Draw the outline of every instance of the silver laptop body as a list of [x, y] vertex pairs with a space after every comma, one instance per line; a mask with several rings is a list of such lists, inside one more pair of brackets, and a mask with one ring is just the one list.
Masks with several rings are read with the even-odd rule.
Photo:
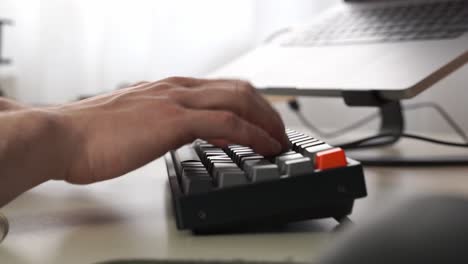
[[239, 78], [248, 80], [268, 94], [292, 95], [340, 96], [343, 91], [375, 91], [384, 98], [393, 100], [411, 98], [465, 64], [468, 60], [468, 1], [398, 0], [362, 0], [360, 1], [346, 1], [330, 9], [307, 23], [293, 27], [267, 43], [249, 52], [210, 75], [210, 77]]

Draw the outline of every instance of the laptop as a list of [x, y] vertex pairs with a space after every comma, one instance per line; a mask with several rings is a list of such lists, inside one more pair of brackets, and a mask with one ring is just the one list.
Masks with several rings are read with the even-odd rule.
[[308, 22], [278, 32], [271, 40], [212, 73], [209, 77], [238, 78], [246, 79], [267, 94], [286, 95], [341, 96], [344, 91], [374, 91], [382, 98], [392, 100], [406, 99], [413, 97], [462, 66], [468, 61], [468, 0], [349, 0], [340, 3]]

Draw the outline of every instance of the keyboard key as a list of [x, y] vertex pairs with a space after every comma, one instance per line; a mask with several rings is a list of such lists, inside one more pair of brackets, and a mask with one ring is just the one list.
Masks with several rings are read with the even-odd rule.
[[339, 148], [333, 148], [331, 149], [319, 152], [316, 154], [315, 167], [315, 168], [319, 170], [323, 170], [347, 166], [347, 162], [345, 153], [343, 149]]
[[295, 148], [295, 151], [302, 153], [304, 150], [310, 147], [317, 146], [323, 144], [324, 144], [324, 142], [319, 140], [312, 142], [303, 143], [299, 145]]
[[257, 155], [254, 153], [244, 153], [240, 154], [235, 154], [232, 156], [232, 160], [237, 164], [240, 165], [240, 162], [243, 157], [251, 156], [253, 155]]
[[187, 145], [183, 146], [175, 152], [176, 157], [182, 162], [191, 161], [200, 161], [200, 158], [194, 149], [190, 145]]
[[215, 177], [215, 182], [216, 180], [217, 187], [221, 188], [234, 186], [248, 184], [249, 182], [244, 171], [243, 171], [239, 169], [235, 170], [230, 170], [218, 171]]
[[317, 152], [318, 152], [332, 148], [330, 145], [326, 144], [320, 144], [322, 145], [312, 146], [314, 147], [309, 147], [303, 150], [302, 153], [304, 156], [308, 157], [313, 161], [315, 162], [315, 157]]
[[291, 140], [290, 142], [293, 148], [302, 143], [307, 143], [315, 141], [316, 140], [310, 137], [305, 137], [307, 138], [303, 138], [295, 140]]
[[294, 151], [289, 151], [281, 153], [281, 154], [277, 157], [282, 156], [290, 155], [298, 153]]
[[313, 173], [314, 169], [312, 160], [308, 157], [301, 157], [303, 158], [296, 159], [286, 160], [283, 166], [285, 170], [285, 174], [291, 177], [296, 176], [302, 175], [310, 173]]
[[224, 163], [225, 164], [233, 164], [235, 165], [229, 157], [208, 157], [208, 162], [205, 164], [207, 168], [210, 173], [213, 173], [213, 169], [215, 165]]
[[223, 171], [232, 170], [240, 170], [240, 169], [236, 164], [231, 161], [232, 162], [222, 163], [214, 163], [212, 169], [212, 175], [218, 175], [216, 174]]
[[214, 188], [212, 180], [210, 176], [206, 170], [197, 172], [184, 170], [181, 177], [183, 192], [186, 194], [195, 194], [199, 193], [208, 192]]
[[306, 139], [308, 139], [312, 138], [306, 135], [302, 135], [301, 133], [301, 135], [290, 137], [289, 138], [290, 143], [293, 144], [295, 142]]
[[285, 165], [286, 161], [291, 160], [299, 159], [304, 157], [303, 155], [299, 153], [294, 153], [296, 154], [285, 155], [279, 156], [275, 159], [275, 163], [278, 165], [280, 172], [280, 173], [284, 174], [286, 173], [286, 169]]
[[226, 152], [228, 154], [232, 156], [233, 155], [236, 153], [243, 152], [254, 152], [252, 151], [254, 150], [249, 147], [231, 147], [233, 148], [228, 148]]
[[240, 166], [238, 167], [244, 168], [246, 160], [247, 161], [255, 161], [264, 159], [265, 158], [261, 155], [255, 154], [256, 155], [246, 156], [241, 158], [237, 164]]
[[298, 151], [298, 148], [303, 145], [314, 143], [317, 143], [318, 141], [318, 140], [311, 138], [307, 139], [298, 141], [292, 142], [292, 149], [296, 151]]
[[279, 170], [277, 165], [272, 163], [265, 159], [259, 160], [251, 160], [245, 161], [244, 165], [244, 169], [247, 173], [247, 177], [253, 182], [257, 182], [261, 181], [278, 179], [280, 176]]
[[181, 162], [182, 169], [183, 168], [204, 168], [204, 165], [199, 161], [183, 161], [185, 162]]

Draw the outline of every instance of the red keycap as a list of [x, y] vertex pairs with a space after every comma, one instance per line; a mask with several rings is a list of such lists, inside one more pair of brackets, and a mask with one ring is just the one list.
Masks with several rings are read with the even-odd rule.
[[347, 162], [345, 153], [343, 149], [339, 148], [333, 148], [331, 149], [319, 152], [316, 154], [315, 163], [315, 168], [319, 170], [323, 170], [341, 167], [347, 166]]

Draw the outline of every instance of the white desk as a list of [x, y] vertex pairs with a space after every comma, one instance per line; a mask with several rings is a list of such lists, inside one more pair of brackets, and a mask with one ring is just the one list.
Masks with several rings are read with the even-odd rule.
[[[164, 161], [160, 159], [119, 179], [88, 186], [74, 186], [60, 182], [50, 182], [26, 193], [1, 210], [10, 220], [10, 234], [0, 246], [0, 263], [33, 263], [38, 264], [87, 263], [120, 258], [169, 258], [278, 260], [290, 258], [300, 261], [313, 260], [330, 241], [334, 233], [326, 232], [335, 226], [334, 220], [328, 219], [292, 225], [287, 229], [261, 233], [205, 236], [195, 236], [186, 231], [177, 231], [173, 217]], [[357, 222], [370, 216], [377, 209], [383, 206], [388, 198], [416, 192], [444, 192], [468, 194], [468, 168], [416, 169], [366, 169], [366, 178], [369, 196], [357, 201], [352, 218]]]

